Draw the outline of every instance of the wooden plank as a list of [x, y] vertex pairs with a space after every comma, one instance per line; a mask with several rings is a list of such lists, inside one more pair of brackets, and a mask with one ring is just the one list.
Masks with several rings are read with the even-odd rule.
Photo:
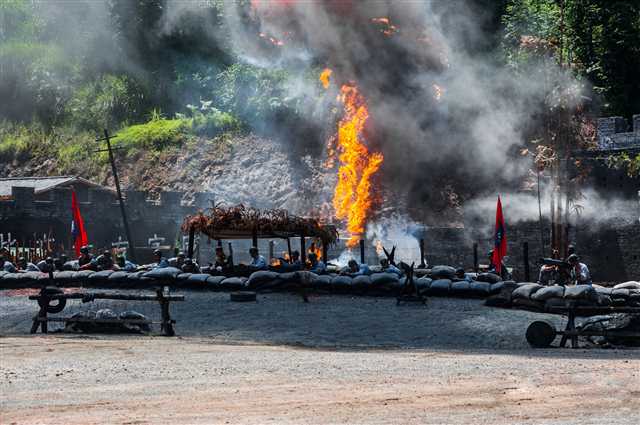
[[[73, 293], [69, 294], [57, 294], [47, 295], [47, 298], [51, 300], [62, 299], [84, 299], [85, 297], [89, 297], [93, 299], [129, 300], [136, 301], [159, 301], [162, 299], [156, 295], [144, 295], [122, 294], [94, 293]], [[185, 299], [184, 295], [168, 295], [168, 296], [161, 298], [170, 301], [184, 301]], [[36, 300], [40, 299], [40, 295], [32, 295], [28, 297], [31, 300]]]

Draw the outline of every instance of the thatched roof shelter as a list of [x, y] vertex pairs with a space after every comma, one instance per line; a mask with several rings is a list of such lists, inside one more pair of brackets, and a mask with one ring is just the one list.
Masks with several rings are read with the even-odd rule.
[[278, 209], [264, 210], [248, 207], [240, 204], [232, 207], [217, 205], [207, 211], [186, 217], [181, 228], [185, 232], [195, 231], [206, 235], [213, 239], [247, 239], [304, 237], [320, 239], [325, 246], [335, 243], [338, 239], [338, 233], [334, 226], [321, 224], [317, 219], [301, 217], [289, 214], [286, 210]]

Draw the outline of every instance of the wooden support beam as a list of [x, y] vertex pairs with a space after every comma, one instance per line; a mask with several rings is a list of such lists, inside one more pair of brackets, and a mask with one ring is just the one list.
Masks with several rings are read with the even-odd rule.
[[300, 259], [302, 264], [304, 265], [306, 262], [306, 250], [305, 237], [303, 233], [300, 237]]
[[365, 262], [365, 241], [364, 239], [360, 239], [359, 246], [360, 244], [360, 261], [363, 265]]

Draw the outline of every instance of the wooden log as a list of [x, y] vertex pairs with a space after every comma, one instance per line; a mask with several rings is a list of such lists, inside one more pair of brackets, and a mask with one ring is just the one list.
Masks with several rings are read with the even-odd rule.
[[300, 237], [300, 260], [303, 265], [303, 268], [306, 261], [306, 251], [305, 236], [303, 233]]
[[359, 246], [360, 244], [360, 260], [361, 264], [364, 264], [365, 262], [365, 243], [364, 239], [360, 239]]
[[[82, 299], [86, 298], [93, 299], [130, 300], [137, 301], [158, 301], [161, 299], [156, 295], [119, 294], [115, 293], [72, 293], [68, 294], [56, 294], [48, 295], [46, 298], [50, 300], [63, 299]], [[184, 295], [167, 295], [162, 298], [171, 301], [184, 301], [185, 299]], [[31, 300], [37, 300], [41, 298], [41, 295], [32, 295], [28, 297]]]

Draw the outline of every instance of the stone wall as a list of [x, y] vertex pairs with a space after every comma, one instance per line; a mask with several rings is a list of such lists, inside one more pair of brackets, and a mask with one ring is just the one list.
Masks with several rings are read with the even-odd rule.
[[[66, 249], [70, 249], [71, 203], [70, 189], [58, 188], [51, 191], [51, 200], [45, 201], [36, 199], [33, 187], [12, 187], [12, 199], [0, 201], [0, 232], [4, 234], [11, 232], [13, 237], [20, 241], [33, 239], [34, 232], [39, 237], [45, 233], [52, 233], [58, 248], [62, 243]], [[173, 245], [179, 235], [179, 228], [185, 216], [194, 212], [198, 209], [209, 207], [214, 195], [205, 193], [196, 193], [194, 204], [182, 205], [183, 192], [162, 192], [159, 201], [149, 201], [145, 192], [127, 191], [125, 204], [132, 235], [136, 246], [147, 246], [149, 238], [154, 236], [165, 237], [167, 245]], [[120, 237], [126, 240], [120, 209], [114, 195], [108, 191], [89, 189], [88, 202], [80, 202], [79, 207], [81, 211], [90, 241], [97, 248], [108, 247]]]

